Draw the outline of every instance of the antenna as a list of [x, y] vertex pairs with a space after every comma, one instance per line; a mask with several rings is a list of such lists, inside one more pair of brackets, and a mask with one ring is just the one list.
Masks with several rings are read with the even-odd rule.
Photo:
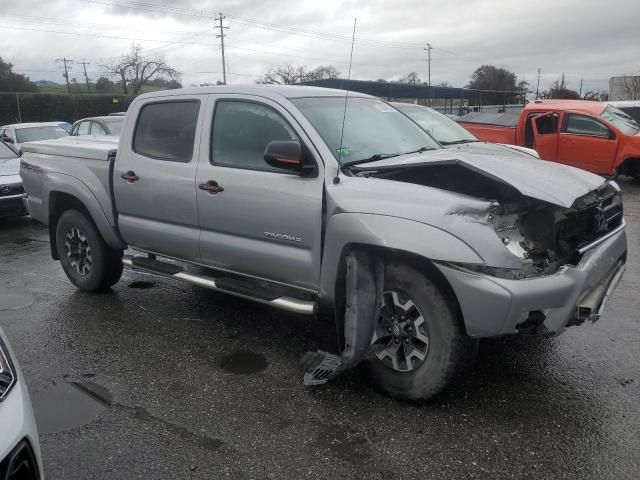
[[[344, 130], [345, 126], [347, 103], [349, 91], [349, 84], [351, 73], [355, 35], [357, 18], [354, 18], [354, 22], [353, 29], [351, 49], [349, 66], [348, 73], [348, 80], [345, 98], [343, 114], [342, 126], [340, 140], [338, 163], [340, 165], [342, 153]], [[339, 179], [337, 175], [334, 180], [334, 183], [338, 183]]]

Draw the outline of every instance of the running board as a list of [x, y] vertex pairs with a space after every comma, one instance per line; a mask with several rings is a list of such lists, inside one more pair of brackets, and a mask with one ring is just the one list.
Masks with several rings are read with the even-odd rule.
[[267, 291], [261, 292], [257, 289], [252, 289], [253, 294], [249, 294], [250, 289], [242, 287], [239, 282], [224, 278], [217, 278], [185, 271], [181, 266], [146, 257], [125, 255], [122, 260], [123, 265], [133, 270], [141, 271], [178, 279], [194, 285], [274, 307], [296, 313], [310, 315], [315, 314], [317, 306], [316, 302], [309, 300], [304, 300], [286, 296], [279, 296]]

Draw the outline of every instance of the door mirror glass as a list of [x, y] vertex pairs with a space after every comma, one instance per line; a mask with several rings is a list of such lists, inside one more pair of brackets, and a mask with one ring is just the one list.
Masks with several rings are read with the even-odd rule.
[[264, 152], [264, 160], [269, 166], [290, 171], [301, 174], [305, 171], [303, 163], [301, 146], [299, 142], [295, 141], [271, 141], [267, 146]]

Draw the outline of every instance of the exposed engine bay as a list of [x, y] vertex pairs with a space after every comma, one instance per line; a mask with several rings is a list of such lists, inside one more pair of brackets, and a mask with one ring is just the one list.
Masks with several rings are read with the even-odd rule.
[[387, 166], [375, 169], [354, 169], [355, 175], [375, 177], [427, 186], [471, 196], [492, 202], [482, 220], [491, 226], [502, 243], [509, 252], [523, 261], [520, 269], [495, 268], [488, 266], [473, 266], [473, 270], [503, 278], [517, 279], [554, 274], [562, 265], [576, 265], [582, 256], [581, 249], [621, 225], [623, 220], [622, 203], [619, 190], [611, 183], [603, 183], [601, 187], [576, 199], [571, 207], [567, 208], [525, 196], [515, 187], [499, 178], [457, 162], [444, 162], [410, 166]]

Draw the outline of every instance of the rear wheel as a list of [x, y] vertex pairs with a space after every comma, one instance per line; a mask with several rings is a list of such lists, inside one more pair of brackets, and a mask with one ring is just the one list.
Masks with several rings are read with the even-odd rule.
[[437, 285], [419, 271], [405, 264], [393, 263], [385, 267], [384, 302], [374, 335], [374, 359], [365, 363], [375, 383], [392, 396], [405, 399], [429, 398], [440, 392], [452, 379], [471, 351], [471, 343], [463, 329], [456, 309]]
[[123, 251], [111, 248], [105, 243], [93, 222], [82, 213], [75, 210], [68, 210], [63, 213], [56, 224], [56, 248], [62, 267], [70, 281], [82, 291], [93, 292], [105, 290], [112, 286], [120, 279], [123, 270], [122, 259]]

